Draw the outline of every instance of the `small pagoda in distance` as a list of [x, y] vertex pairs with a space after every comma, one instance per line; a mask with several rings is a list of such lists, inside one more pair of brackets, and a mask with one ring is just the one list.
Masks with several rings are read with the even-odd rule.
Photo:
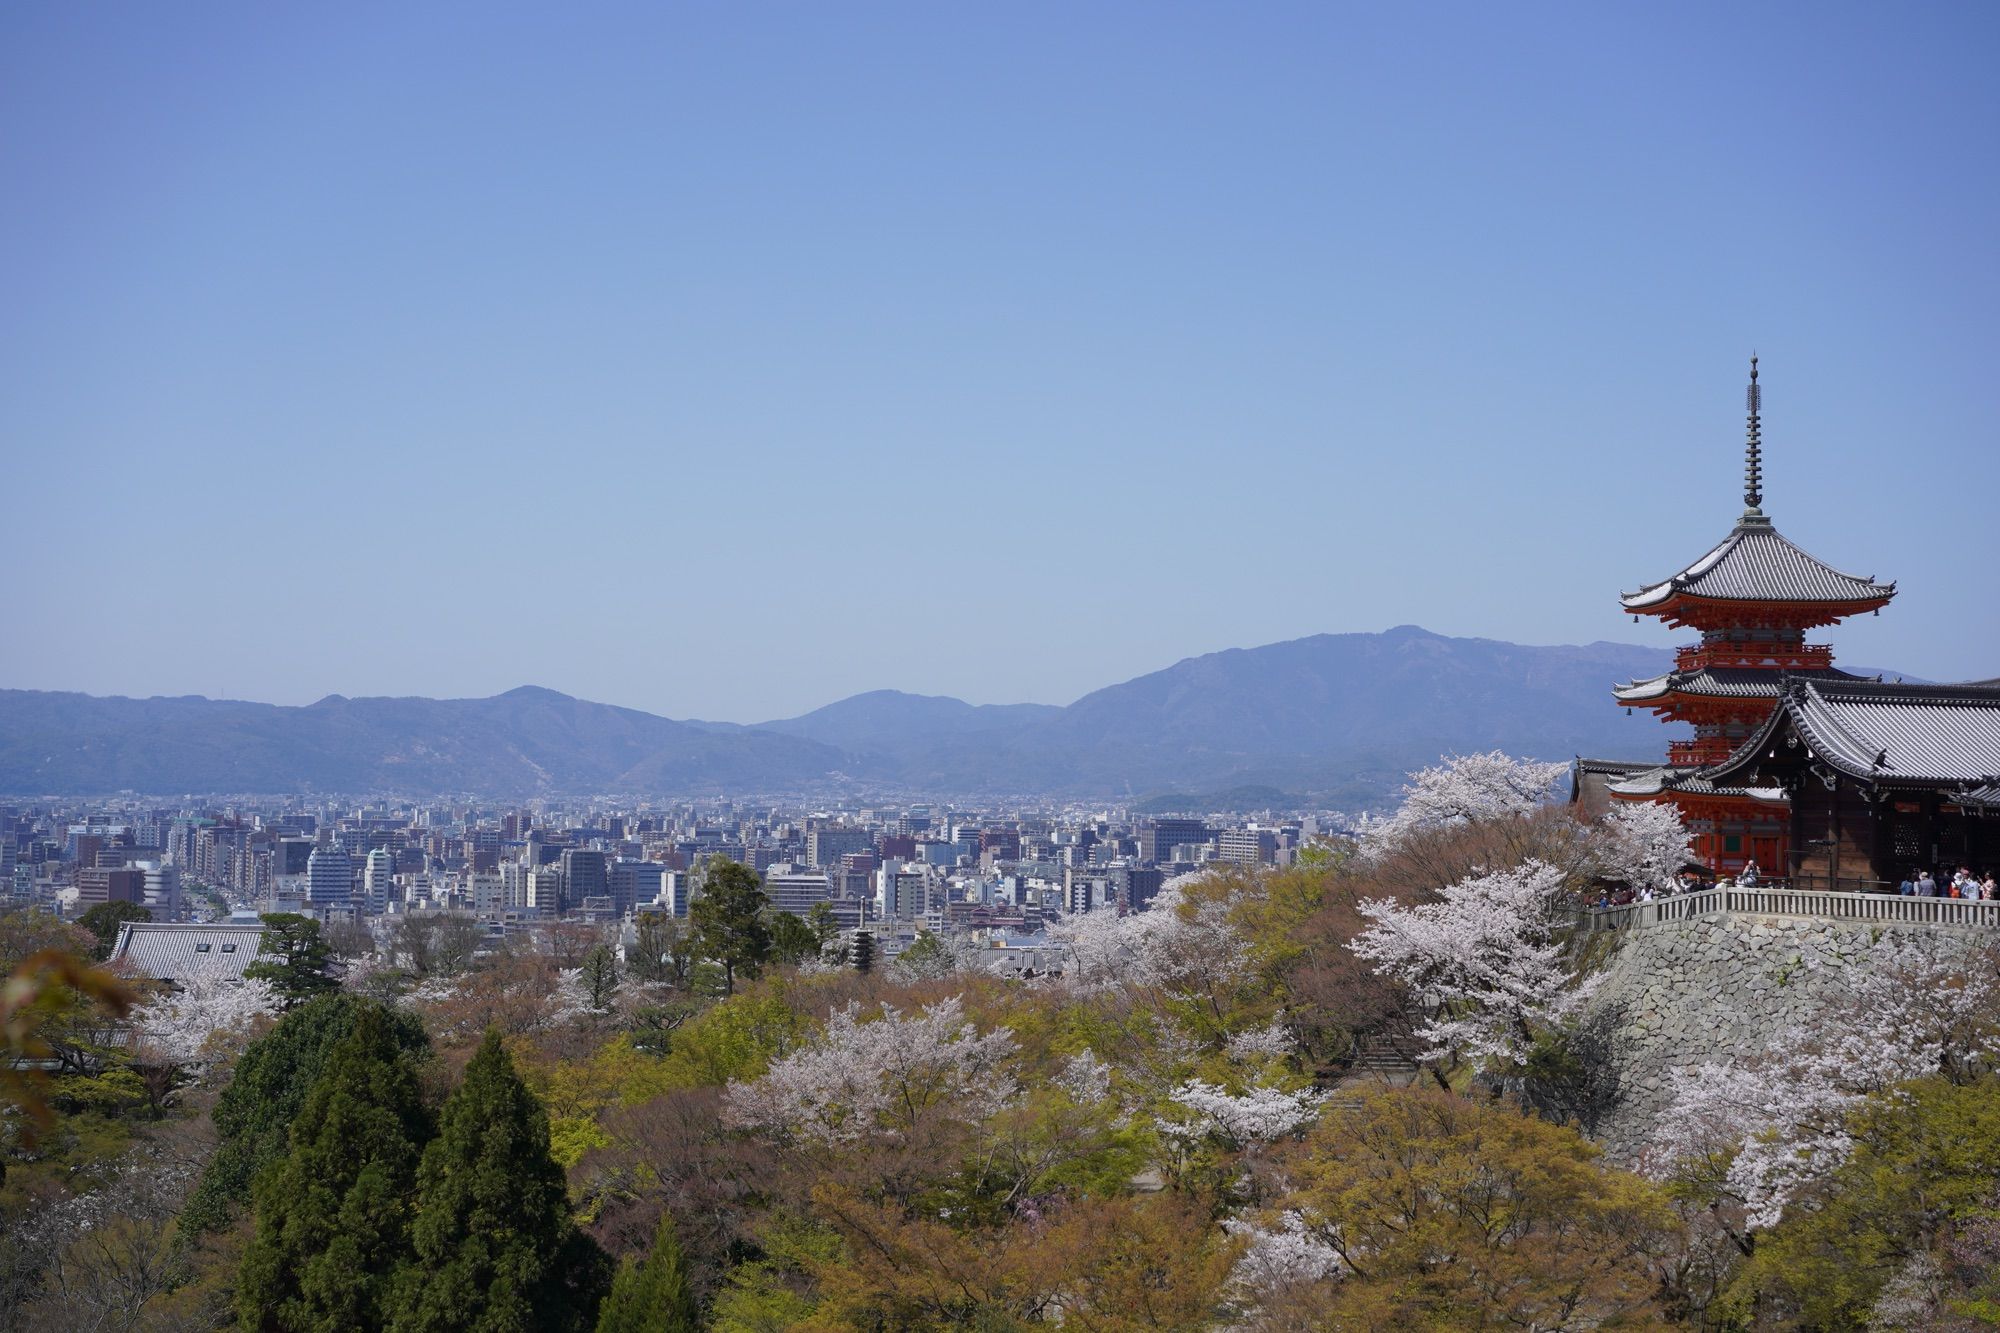
[[1830, 646], [1804, 642], [1807, 631], [1882, 608], [1895, 596], [1895, 585], [1838, 572], [1782, 537], [1762, 510], [1760, 392], [1756, 356], [1752, 355], [1748, 390], [1744, 510], [1726, 539], [1677, 574], [1622, 596], [1624, 610], [1700, 631], [1700, 642], [1677, 649], [1674, 669], [1658, 677], [1617, 686], [1613, 695], [1620, 704], [1693, 725], [1693, 739], [1671, 743], [1665, 766], [1578, 760], [1578, 797], [1592, 784], [1613, 800], [1673, 802], [1694, 837], [1696, 856], [1716, 874], [1736, 874], [1752, 861], [1766, 874], [1790, 874], [1789, 804], [1783, 790], [1734, 786], [1708, 776], [1768, 721], [1789, 678], [1831, 681], [1863, 680], [1835, 667]]

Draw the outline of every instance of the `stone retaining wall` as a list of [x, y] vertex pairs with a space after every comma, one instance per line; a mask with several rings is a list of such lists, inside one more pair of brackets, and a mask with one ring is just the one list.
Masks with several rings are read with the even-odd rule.
[[1667, 1103], [1667, 1070], [1716, 1062], [1763, 1052], [1777, 1034], [1851, 998], [1854, 981], [1878, 940], [1920, 939], [1972, 951], [1994, 942], [1991, 931], [1915, 926], [1886, 926], [1808, 918], [1719, 914], [1629, 931], [1605, 967], [1606, 979], [1591, 1003], [1592, 1013], [1613, 1024], [1612, 1046], [1619, 1079], [1618, 1103], [1596, 1128], [1610, 1160], [1621, 1165], [1635, 1165]]

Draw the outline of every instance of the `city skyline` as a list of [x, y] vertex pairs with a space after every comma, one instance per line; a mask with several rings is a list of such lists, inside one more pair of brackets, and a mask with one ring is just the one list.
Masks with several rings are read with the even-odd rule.
[[171, 14], [131, 8], [11, 13], [0, 55], [1, 167], [32, 206], [3, 213], [6, 491], [0, 542], [27, 590], [17, 632], [0, 637], [0, 687], [306, 703], [328, 694], [482, 698], [527, 682], [670, 717], [759, 722], [881, 687], [988, 703], [1057, 703], [1202, 653], [1396, 625], [1524, 643], [1679, 642], [1621, 617], [1615, 596], [1667, 575], [1735, 519], [1748, 354], [1763, 354], [1767, 509], [1790, 538], [1835, 567], [1899, 582], [1895, 606], [1830, 636], [1842, 658], [1949, 680], [2000, 674], [2000, 629], [1976, 575], [2000, 480], [1992, 385], [1996, 102], [1984, 68], [2000, 19], [1982, 10], [1432, 11], [1046, 9], [527, 13], [445, 8], [337, 16], [222, 8]]

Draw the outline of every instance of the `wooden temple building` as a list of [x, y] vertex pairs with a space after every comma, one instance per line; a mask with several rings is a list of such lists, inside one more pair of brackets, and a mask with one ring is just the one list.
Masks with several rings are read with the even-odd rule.
[[1744, 511], [1727, 538], [1680, 573], [1622, 597], [1626, 611], [1699, 630], [1701, 641], [1678, 650], [1673, 671], [1614, 689], [1618, 703], [1693, 724], [1694, 738], [1670, 744], [1667, 764], [1578, 759], [1572, 798], [1592, 807], [1615, 801], [1670, 801], [1683, 813], [1701, 861], [1717, 874], [1734, 874], [1754, 860], [1761, 872], [1807, 890], [1890, 892], [1921, 867], [1944, 879], [1960, 865], [1979, 873], [2000, 870], [2000, 679], [1953, 685], [1914, 684], [1859, 677], [1835, 668], [1829, 647], [1804, 642], [1806, 632], [1887, 605], [1896, 586], [1837, 572], [1783, 538], [1762, 511], [1760, 397], [1754, 356], [1749, 389]]

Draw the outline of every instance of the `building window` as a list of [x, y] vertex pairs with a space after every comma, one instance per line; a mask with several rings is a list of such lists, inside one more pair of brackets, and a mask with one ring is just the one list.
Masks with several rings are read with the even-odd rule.
[[224, 953], [234, 953], [237, 949], [236, 943], [226, 943], [222, 945], [221, 951]]
[[1732, 834], [1724, 836], [1724, 850], [1728, 853], [1739, 853], [1742, 848], [1742, 839], [1740, 835]]
[[204, 953], [209, 952], [211, 948], [211, 944], [207, 942], [197, 942], [194, 949], [198, 953]]

